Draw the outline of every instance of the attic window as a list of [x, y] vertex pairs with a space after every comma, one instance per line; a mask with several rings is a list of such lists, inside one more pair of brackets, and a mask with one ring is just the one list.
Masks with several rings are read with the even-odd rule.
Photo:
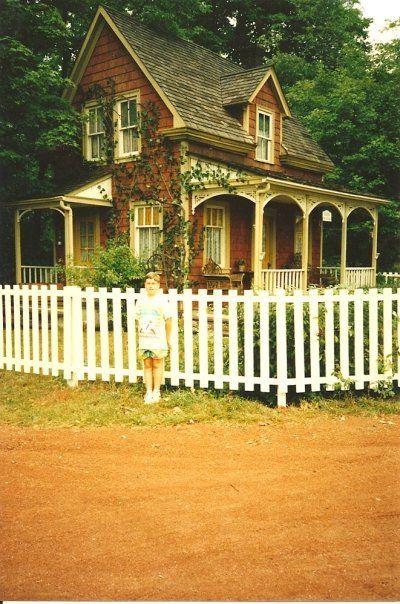
[[139, 149], [138, 118], [138, 106], [137, 97], [129, 99], [125, 99], [119, 102], [118, 111], [118, 139], [119, 157], [123, 157], [138, 153]]
[[257, 139], [256, 158], [257, 160], [272, 163], [273, 159], [272, 137], [273, 127], [273, 119], [272, 114], [259, 110], [257, 112], [257, 134], [256, 132]]
[[104, 115], [102, 106], [96, 106], [88, 109], [88, 126], [87, 130], [88, 136], [88, 159], [96, 160], [104, 157], [105, 152], [104, 148], [105, 144]]

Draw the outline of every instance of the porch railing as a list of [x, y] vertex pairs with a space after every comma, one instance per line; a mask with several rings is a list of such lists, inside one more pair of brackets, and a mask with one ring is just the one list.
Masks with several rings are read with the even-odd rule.
[[278, 289], [283, 289], [287, 290], [300, 289], [302, 288], [302, 281], [303, 269], [266, 269], [261, 271], [261, 277], [262, 289], [274, 293]]
[[21, 265], [21, 274], [22, 284], [57, 284], [58, 266], [25, 265]]
[[345, 285], [350, 288], [371, 287], [375, 287], [375, 270], [370, 267], [346, 267], [346, 281]]
[[[341, 284], [351, 288], [370, 287], [375, 287], [375, 270], [371, 267], [346, 267], [345, 282]], [[325, 275], [334, 278], [335, 283], [339, 284], [341, 280], [340, 277], [340, 267], [325, 266], [323, 267], [317, 267], [321, 275]]]

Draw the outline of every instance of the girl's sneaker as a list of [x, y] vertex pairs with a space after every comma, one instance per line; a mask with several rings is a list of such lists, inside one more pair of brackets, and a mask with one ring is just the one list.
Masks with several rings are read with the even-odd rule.
[[152, 398], [152, 402], [154, 403], [158, 403], [160, 401], [161, 397], [160, 390], [154, 390], [152, 394], [153, 394]]
[[146, 404], [150, 404], [154, 402], [153, 399], [153, 395], [152, 391], [149, 390], [148, 392], [147, 390], [144, 399], [144, 403]]

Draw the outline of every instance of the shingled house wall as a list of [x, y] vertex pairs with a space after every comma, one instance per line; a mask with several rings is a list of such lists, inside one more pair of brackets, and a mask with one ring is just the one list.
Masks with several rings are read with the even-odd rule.
[[[77, 109], [81, 107], [91, 87], [97, 84], [106, 87], [110, 77], [114, 81], [116, 95], [139, 90], [142, 105], [149, 102], [157, 103], [160, 113], [160, 128], [171, 128], [173, 124], [172, 114], [140, 68], [107, 24], [101, 32], [81, 80], [79, 90], [74, 100], [74, 104]], [[321, 175], [304, 170], [283, 166], [279, 158], [281, 151], [281, 108], [273, 88], [268, 81], [257, 95], [249, 110], [249, 133], [254, 137], [256, 133], [256, 106], [264, 107], [274, 113], [274, 165], [254, 160], [254, 151], [245, 155], [214, 148], [207, 144], [189, 142], [189, 153], [213, 161], [218, 161], [260, 171], [273, 172], [320, 183]], [[230, 206], [230, 265], [233, 270], [235, 261], [239, 258], [246, 258], [247, 267], [251, 267], [251, 246], [254, 217], [254, 208], [252, 203], [244, 199], [232, 198]], [[276, 246], [277, 250], [277, 268], [290, 263], [293, 257], [294, 208], [286, 208], [278, 210]], [[119, 215], [119, 228], [123, 231], [129, 231], [130, 223], [127, 204], [123, 206], [118, 201], [118, 194], [114, 183], [113, 195]], [[200, 252], [194, 262], [191, 278], [201, 286], [205, 286], [201, 268], [204, 263], [204, 253]], [[100, 211], [101, 218], [100, 233], [101, 244], [104, 245], [107, 239], [107, 211]], [[200, 233], [203, 226], [203, 206], [198, 206], [195, 215]], [[316, 230], [313, 230], [313, 248], [319, 249], [319, 241]], [[242, 118], [241, 112], [236, 108], [236, 119]], [[175, 153], [179, 148], [179, 143], [175, 143]], [[127, 163], [127, 168], [131, 167], [132, 163]], [[318, 256], [313, 253], [313, 260]]]

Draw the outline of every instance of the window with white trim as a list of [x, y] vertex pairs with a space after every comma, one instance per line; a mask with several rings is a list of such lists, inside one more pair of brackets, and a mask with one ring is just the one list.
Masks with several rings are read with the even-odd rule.
[[134, 219], [135, 223], [135, 232], [134, 241], [135, 253], [142, 258], [149, 259], [156, 251], [160, 242], [162, 213], [160, 211], [159, 207], [155, 205], [144, 205], [142, 206], [136, 206]]
[[257, 138], [256, 159], [260, 161], [272, 162], [272, 115], [259, 109], [257, 112]]
[[87, 151], [86, 155], [89, 160], [97, 160], [102, 159], [105, 155], [105, 139], [104, 116], [103, 107], [99, 105], [88, 108], [87, 137]]
[[79, 234], [80, 238], [80, 258], [82, 262], [90, 262], [93, 258], [95, 250], [95, 224], [94, 220], [89, 220], [80, 219], [80, 230]]
[[210, 258], [223, 267], [225, 263], [224, 243], [225, 225], [225, 209], [221, 207], [206, 206], [205, 211], [205, 218], [204, 222], [205, 230], [205, 253], [207, 260]]
[[136, 97], [134, 98], [126, 99], [119, 101], [117, 109], [118, 113], [118, 152], [119, 157], [123, 157], [135, 154], [137, 154], [139, 150], [138, 115], [138, 101]]

